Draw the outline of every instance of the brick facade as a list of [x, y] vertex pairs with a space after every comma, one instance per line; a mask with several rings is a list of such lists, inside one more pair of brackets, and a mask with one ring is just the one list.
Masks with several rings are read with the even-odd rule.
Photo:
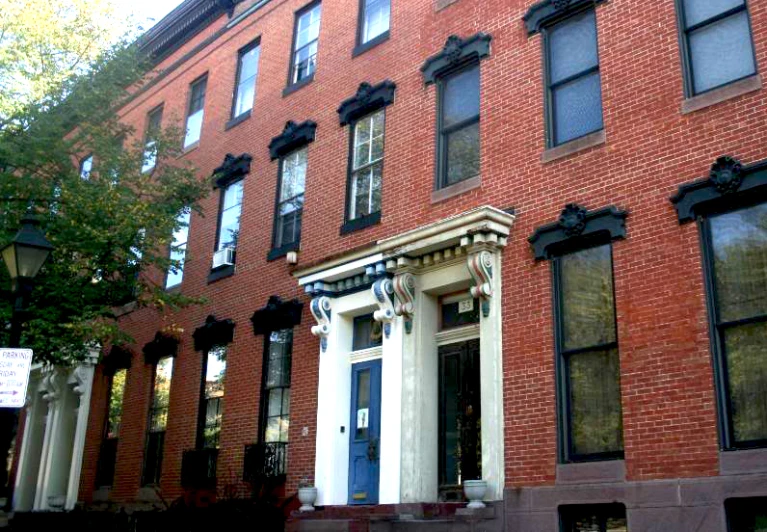
[[[236, 321], [234, 339], [228, 353], [218, 486], [240, 482], [244, 445], [256, 442], [264, 339], [254, 335], [249, 319], [272, 295], [309, 302], [297, 286], [293, 271], [484, 204], [515, 211], [516, 220], [503, 255], [503, 378], [505, 425], [505, 482], [508, 489], [554, 486], [557, 481], [557, 446], [551, 270], [548, 263], [535, 261], [527, 239], [537, 227], [555, 221], [566, 203], [577, 203], [594, 210], [611, 204], [628, 211], [626, 239], [612, 245], [620, 354], [626, 483], [720, 476], [716, 405], [699, 237], [695, 224], [680, 225], [670, 199], [679, 186], [706, 175], [715, 158], [726, 153], [747, 164], [767, 159], [764, 92], [758, 90], [685, 114], [675, 3], [644, 0], [610, 1], [596, 5], [605, 143], [545, 163], [541, 35], [528, 36], [521, 18], [533, 1], [461, 0], [392, 0], [390, 39], [353, 58], [359, 0], [323, 1], [317, 69], [313, 82], [284, 97], [295, 13], [306, 0], [272, 0], [227, 31], [220, 31], [229, 20], [225, 14], [156, 66], [159, 71], [175, 65], [121, 110], [123, 121], [143, 133], [148, 110], [164, 103], [164, 123], [184, 118], [189, 84], [205, 72], [209, 75], [200, 145], [184, 156], [206, 180], [227, 153], [253, 155], [250, 173], [246, 176], [235, 275], [208, 284], [216, 231], [220, 192], [213, 190], [191, 220], [182, 292], [208, 300], [171, 318], [185, 330], [174, 369], [161, 484], [164, 498], [179, 497], [182, 450], [194, 448], [202, 355], [194, 350], [191, 334], [211, 314]], [[419, 69], [426, 58], [440, 51], [449, 35], [468, 36], [480, 31], [492, 34], [491, 54], [481, 62], [481, 187], [436, 203], [430, 199], [434, 186], [436, 88], [425, 85]], [[339, 126], [337, 108], [364, 81], [375, 84], [388, 78], [397, 84], [395, 102], [387, 108], [381, 223], [342, 237], [350, 128]], [[268, 145], [288, 120], [317, 122], [316, 140], [310, 144], [299, 265], [265, 260], [271, 244], [278, 162], [269, 160]], [[144, 310], [126, 314], [121, 321], [134, 337], [136, 355], [128, 375], [112, 500], [130, 503], [140, 484], [152, 374], [139, 352], [161, 326], [156, 312]], [[319, 343], [309, 332], [314, 320], [305, 304], [301, 324], [294, 329], [287, 492], [293, 492], [301, 476], [313, 474], [316, 417]], [[253, 116], [228, 130], [238, 49], [260, 37], [261, 52]], [[97, 370], [79, 498], [91, 501], [106, 405], [107, 379]], [[751, 0], [749, 7], [757, 65], [767, 65], [767, 3]], [[179, 63], [175, 62], [219, 30], [220, 36]], [[236, 17], [255, 1], [236, 5]]]

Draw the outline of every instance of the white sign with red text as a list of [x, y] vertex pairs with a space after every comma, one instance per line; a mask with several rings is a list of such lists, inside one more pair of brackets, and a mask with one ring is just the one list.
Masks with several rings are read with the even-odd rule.
[[26, 401], [26, 395], [33, 355], [32, 349], [20, 349], [0, 348], [0, 408], [22, 408]]

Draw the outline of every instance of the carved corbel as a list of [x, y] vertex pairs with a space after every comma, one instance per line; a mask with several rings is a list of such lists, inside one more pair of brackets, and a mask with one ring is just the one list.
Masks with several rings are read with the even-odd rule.
[[58, 381], [58, 371], [53, 367], [50, 366], [43, 369], [43, 376], [40, 387], [40, 391], [44, 400], [49, 403], [58, 400], [61, 395], [61, 389], [60, 384]]
[[320, 338], [322, 352], [325, 352], [327, 347], [327, 338], [330, 332], [331, 310], [331, 305], [330, 298], [323, 296], [312, 299], [310, 306], [311, 312], [318, 324], [311, 327], [312, 334]]
[[393, 296], [393, 284], [390, 278], [381, 278], [374, 282], [371, 288], [374, 297], [379, 309], [374, 312], [373, 317], [375, 320], [382, 323], [384, 329], [385, 337], [389, 338], [391, 330], [391, 323], [395, 316]]
[[468, 268], [474, 284], [470, 289], [471, 296], [480, 299], [483, 316], [488, 318], [490, 311], [490, 305], [489, 300], [493, 296], [492, 283], [493, 270], [492, 266], [493, 262], [493, 257], [491, 251], [483, 250], [478, 252], [470, 254], [468, 260]]
[[410, 272], [396, 275], [393, 280], [393, 289], [397, 299], [394, 309], [395, 314], [404, 318], [405, 322], [405, 330], [408, 335], [412, 332], [412, 325], [415, 308], [414, 300], [415, 298], [415, 276]]
[[82, 396], [86, 390], [88, 377], [88, 366], [84, 364], [78, 366], [73, 370], [68, 382], [72, 387], [73, 392], [78, 396]]

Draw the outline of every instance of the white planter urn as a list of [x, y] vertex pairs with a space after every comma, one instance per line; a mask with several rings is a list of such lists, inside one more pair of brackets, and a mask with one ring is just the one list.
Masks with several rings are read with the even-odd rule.
[[482, 501], [487, 490], [487, 481], [483, 480], [467, 480], [463, 482], [464, 493], [469, 502], [467, 507], [473, 509], [486, 507]]
[[304, 512], [314, 511], [314, 504], [317, 498], [317, 487], [300, 487], [298, 490], [298, 498], [301, 503], [301, 508], [300, 506], [299, 511]]
[[57, 495], [48, 496], [48, 505], [51, 509], [55, 511], [59, 511], [63, 510], [66, 502], [66, 497], [61, 495], [55, 496]]

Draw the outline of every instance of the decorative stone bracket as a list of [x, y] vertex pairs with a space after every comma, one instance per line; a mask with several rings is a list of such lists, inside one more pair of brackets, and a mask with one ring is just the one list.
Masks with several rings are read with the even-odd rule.
[[405, 321], [405, 329], [407, 334], [412, 333], [412, 325], [415, 308], [414, 300], [415, 298], [415, 276], [411, 273], [403, 273], [395, 276], [392, 283], [394, 292], [397, 298], [397, 302], [394, 307], [394, 311], [396, 315], [404, 317]]
[[325, 296], [321, 296], [313, 299], [310, 305], [310, 310], [318, 325], [312, 326], [311, 330], [312, 334], [320, 338], [322, 352], [325, 352], [327, 348], [327, 338], [330, 332], [331, 310], [331, 299]]
[[50, 403], [58, 400], [61, 394], [61, 386], [59, 382], [59, 375], [57, 369], [52, 366], [47, 366], [43, 368], [43, 375], [39, 390], [44, 400]]
[[381, 278], [374, 282], [371, 288], [374, 298], [379, 308], [374, 312], [373, 317], [375, 320], [382, 323], [384, 329], [385, 337], [389, 338], [391, 331], [391, 323], [395, 317], [395, 313], [393, 297], [394, 290], [392, 281], [388, 278]]
[[470, 289], [471, 296], [480, 299], [483, 316], [488, 318], [490, 311], [490, 299], [493, 295], [492, 285], [491, 285], [493, 274], [493, 256], [491, 251], [483, 250], [478, 252], [470, 254], [467, 265], [474, 284]]

